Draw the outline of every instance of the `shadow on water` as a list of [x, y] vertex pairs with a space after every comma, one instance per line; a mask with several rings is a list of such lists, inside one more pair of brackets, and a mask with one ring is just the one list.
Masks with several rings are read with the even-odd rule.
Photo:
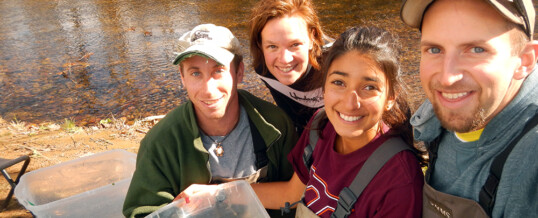
[[[133, 119], [166, 113], [187, 99], [180, 83], [180, 78], [176, 67], [170, 63], [175, 57], [175, 43], [182, 33], [201, 23], [212, 23], [228, 27], [240, 40], [246, 58], [247, 74], [241, 87], [267, 100], [272, 101], [270, 94], [251, 70], [248, 46], [248, 16], [254, 0], [217, 1], [213, 0], [176, 1], [92, 0], [85, 1], [67, 0], [40, 1], [36, 0], [1, 0], [0, 5], [0, 97], [0, 115], [6, 120], [16, 119], [28, 122], [61, 121], [65, 118], [74, 119], [78, 124], [87, 125], [109, 117]], [[325, 31], [333, 37], [347, 28], [356, 25], [374, 25], [389, 29], [400, 36], [405, 54], [403, 58], [405, 78], [411, 88], [411, 105], [416, 106], [423, 98], [418, 81], [418, 32], [407, 27], [400, 21], [399, 14], [400, 0], [379, 1], [375, 0], [357, 1], [353, 0], [315, 1]]]

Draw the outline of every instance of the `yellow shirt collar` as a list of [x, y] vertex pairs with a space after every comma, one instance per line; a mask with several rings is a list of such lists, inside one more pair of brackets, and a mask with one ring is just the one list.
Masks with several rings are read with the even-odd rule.
[[479, 140], [482, 133], [484, 129], [483, 128], [475, 131], [465, 133], [461, 133], [455, 132], [456, 137], [462, 141], [465, 142], [472, 142], [477, 141]]

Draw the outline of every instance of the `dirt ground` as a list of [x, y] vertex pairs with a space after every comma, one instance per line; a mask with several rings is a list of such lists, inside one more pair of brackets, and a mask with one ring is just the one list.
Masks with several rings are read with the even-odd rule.
[[[109, 119], [101, 121], [97, 126], [87, 127], [78, 127], [67, 121], [60, 124], [48, 123], [38, 124], [27, 124], [23, 122], [11, 121], [6, 121], [0, 118], [0, 157], [12, 159], [24, 155], [29, 155], [31, 160], [27, 170], [27, 172], [61, 163], [70, 160], [93, 154], [115, 149], [123, 149], [137, 154], [140, 140], [144, 137], [146, 132], [158, 121], [159, 117], [150, 117], [134, 122], [129, 122], [123, 119]], [[0, 217], [32, 217], [31, 213], [18, 203], [17, 199], [14, 196], [5, 210], [0, 212]], [[0, 204], [1, 206], [4, 202], [10, 189], [9, 185], [2, 175], [0, 178]], [[18, 174], [22, 164], [18, 164], [7, 169], [7, 171], [14, 180]]]

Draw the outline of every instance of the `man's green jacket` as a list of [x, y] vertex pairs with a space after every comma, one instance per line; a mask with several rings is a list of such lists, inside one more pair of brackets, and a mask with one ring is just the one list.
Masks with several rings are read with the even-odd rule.
[[[210, 182], [211, 174], [209, 169], [208, 152], [203, 146], [192, 102], [188, 101], [170, 112], [150, 130], [141, 142], [137, 157], [136, 168], [124, 203], [123, 212], [126, 217], [137, 217], [144, 216], [171, 202], [178, 194], [192, 184], [206, 184]], [[257, 129], [267, 148], [268, 168], [266, 181], [286, 181], [290, 179], [293, 173], [293, 169], [287, 159], [287, 155], [291, 151], [297, 140], [297, 134], [291, 121], [281, 109], [270, 103], [256, 97], [244, 90], [238, 90], [239, 102], [245, 109], [251, 122]]]

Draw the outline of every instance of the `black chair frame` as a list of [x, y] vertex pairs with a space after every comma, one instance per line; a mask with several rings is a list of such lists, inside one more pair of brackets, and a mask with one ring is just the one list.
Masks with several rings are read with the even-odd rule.
[[[24, 155], [14, 159], [8, 159], [0, 158], [0, 168], [3, 175], [10, 185], [11, 187], [10, 191], [4, 202], [0, 208], [0, 212], [7, 208], [8, 205], [14, 193], [15, 188], [17, 184], [18, 184], [21, 177], [25, 172], [29, 164], [30, 160], [29, 156], [25, 155]], [[14, 181], [6, 171], [6, 169], [12, 166], [21, 162], [24, 161], [23, 165], [19, 172], [17, 177]]]

